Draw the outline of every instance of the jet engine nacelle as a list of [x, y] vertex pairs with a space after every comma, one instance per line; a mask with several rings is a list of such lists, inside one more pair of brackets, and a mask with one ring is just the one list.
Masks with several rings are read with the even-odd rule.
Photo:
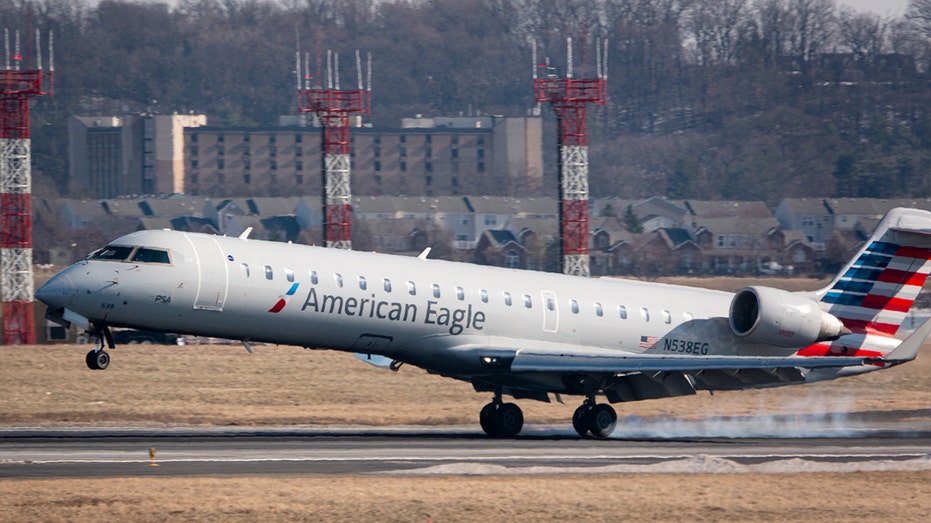
[[804, 347], [822, 341], [834, 340], [850, 332], [839, 319], [821, 309], [817, 303], [810, 299], [787, 291], [766, 287], [745, 287], [736, 293], [731, 303], [729, 315], [729, 323], [734, 333], [738, 336], [754, 342], [789, 348]]

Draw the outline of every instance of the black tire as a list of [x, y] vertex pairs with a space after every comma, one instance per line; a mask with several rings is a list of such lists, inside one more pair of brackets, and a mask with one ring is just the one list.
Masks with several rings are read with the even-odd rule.
[[488, 436], [495, 437], [500, 436], [497, 420], [497, 407], [499, 406], [492, 402], [483, 407], [480, 412], [480, 424], [482, 429]]
[[498, 430], [500, 435], [506, 437], [512, 437], [517, 435], [522, 430], [524, 419], [522, 411], [515, 403], [505, 403], [498, 408], [496, 417]]
[[96, 368], [99, 370], [103, 370], [107, 368], [110, 362], [110, 356], [105, 350], [101, 350], [97, 351], [94, 357]]
[[607, 438], [612, 434], [616, 426], [617, 420], [617, 415], [614, 409], [609, 404], [598, 404], [593, 407], [587, 416], [588, 420], [588, 427], [594, 437], [601, 438]]
[[92, 370], [101, 370], [97, 365], [96, 360], [96, 351], [92, 350], [87, 353], [85, 358], [85, 362], [88, 368]]
[[572, 423], [574, 430], [582, 437], [587, 437], [590, 433], [588, 417], [592, 407], [587, 402], [577, 408], [573, 414]]

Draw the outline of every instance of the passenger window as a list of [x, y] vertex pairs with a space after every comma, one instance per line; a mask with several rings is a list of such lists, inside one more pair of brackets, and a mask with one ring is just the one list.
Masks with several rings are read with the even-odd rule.
[[626, 306], [620, 305], [619, 304], [618, 309], [619, 317], [626, 320], [628, 317]]
[[503, 295], [504, 297], [504, 301], [507, 306], [511, 306], [512, 304], [512, 299], [510, 293], [504, 291]]
[[316, 271], [312, 271], [310, 272], [311, 282], [313, 285], [317, 285], [319, 280], [318, 275]]
[[641, 317], [645, 322], [649, 322], [650, 320], [650, 315], [648, 309], [644, 307], [640, 308]]
[[343, 287], [343, 279], [340, 273], [334, 273], [334, 278], [336, 283], [339, 288]]
[[434, 298], [435, 298], [439, 299], [441, 295], [440, 290], [440, 286], [437, 284], [432, 284], [432, 290]]
[[294, 282], [295, 278], [295, 276], [294, 271], [290, 268], [285, 268], [285, 272], [286, 278], [288, 282]]
[[271, 266], [269, 265], [265, 265], [265, 273], [266, 279], [271, 280], [273, 279], [273, 270]]
[[669, 324], [671, 324], [671, 313], [667, 310], [663, 310], [662, 313], [664, 321], [664, 323]]
[[416, 295], [416, 287], [414, 282], [410, 281], [408, 281], [408, 286], [409, 294], [413, 296]]
[[527, 309], [532, 308], [532, 300], [530, 295], [525, 295], [523, 296], [524, 300], [524, 304]]
[[359, 276], [358, 279], [359, 286], [361, 290], [366, 290], [367, 288], [367, 281], [365, 277], [363, 276]]
[[244, 278], [249, 278], [250, 276], [250, 269], [248, 265], [248, 264], [243, 262], [242, 264], [241, 262], [241, 271]]
[[569, 300], [570, 302], [571, 311], [574, 315], [579, 313], [579, 305], [577, 301], [573, 299], [574, 300]]
[[601, 317], [603, 317], [603, 308], [601, 304], [596, 302], [594, 305], [595, 306], [595, 310], [596, 316]]
[[390, 293], [392, 291], [392, 287], [391, 283], [389, 279], [385, 278], [384, 280], [383, 278], [383, 286], [384, 290], [386, 293]]
[[465, 297], [464, 289], [461, 287], [456, 287], [456, 293], [458, 300], [462, 301]]
[[139, 248], [133, 256], [131, 261], [146, 263], [158, 263], [169, 264], [170, 262], [169, 256], [167, 251], [159, 249]]
[[555, 303], [554, 299], [550, 298], [546, 298], [546, 306], [547, 310], [552, 311], [556, 310], [555, 309]]
[[481, 300], [484, 304], [488, 302], [488, 293], [485, 289], [481, 289], [480, 292], [480, 296]]
[[125, 246], [108, 246], [97, 251], [89, 256], [91, 259], [110, 260], [117, 260], [122, 261], [129, 257], [133, 248]]

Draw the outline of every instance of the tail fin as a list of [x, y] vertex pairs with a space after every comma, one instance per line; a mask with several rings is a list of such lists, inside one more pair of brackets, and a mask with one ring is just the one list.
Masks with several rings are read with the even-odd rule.
[[916, 209], [896, 208], [887, 213], [859, 252], [827, 287], [818, 292], [821, 302], [827, 305], [827, 311], [842, 321], [851, 332], [891, 337], [895, 335], [931, 271], [931, 212]]

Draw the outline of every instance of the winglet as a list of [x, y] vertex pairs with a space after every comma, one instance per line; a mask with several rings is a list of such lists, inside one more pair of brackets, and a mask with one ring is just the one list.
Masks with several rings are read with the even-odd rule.
[[249, 236], [253, 230], [253, 226], [249, 226], [239, 235], [239, 239], [246, 240], [247, 240]]
[[431, 250], [431, 247], [428, 247], [424, 249], [420, 255], [418, 255], [418, 259], [426, 260]]
[[897, 347], [882, 359], [887, 362], [904, 362], [914, 360], [917, 356], [919, 350], [925, 341], [931, 333], [931, 319], [929, 319], [917, 329]]

